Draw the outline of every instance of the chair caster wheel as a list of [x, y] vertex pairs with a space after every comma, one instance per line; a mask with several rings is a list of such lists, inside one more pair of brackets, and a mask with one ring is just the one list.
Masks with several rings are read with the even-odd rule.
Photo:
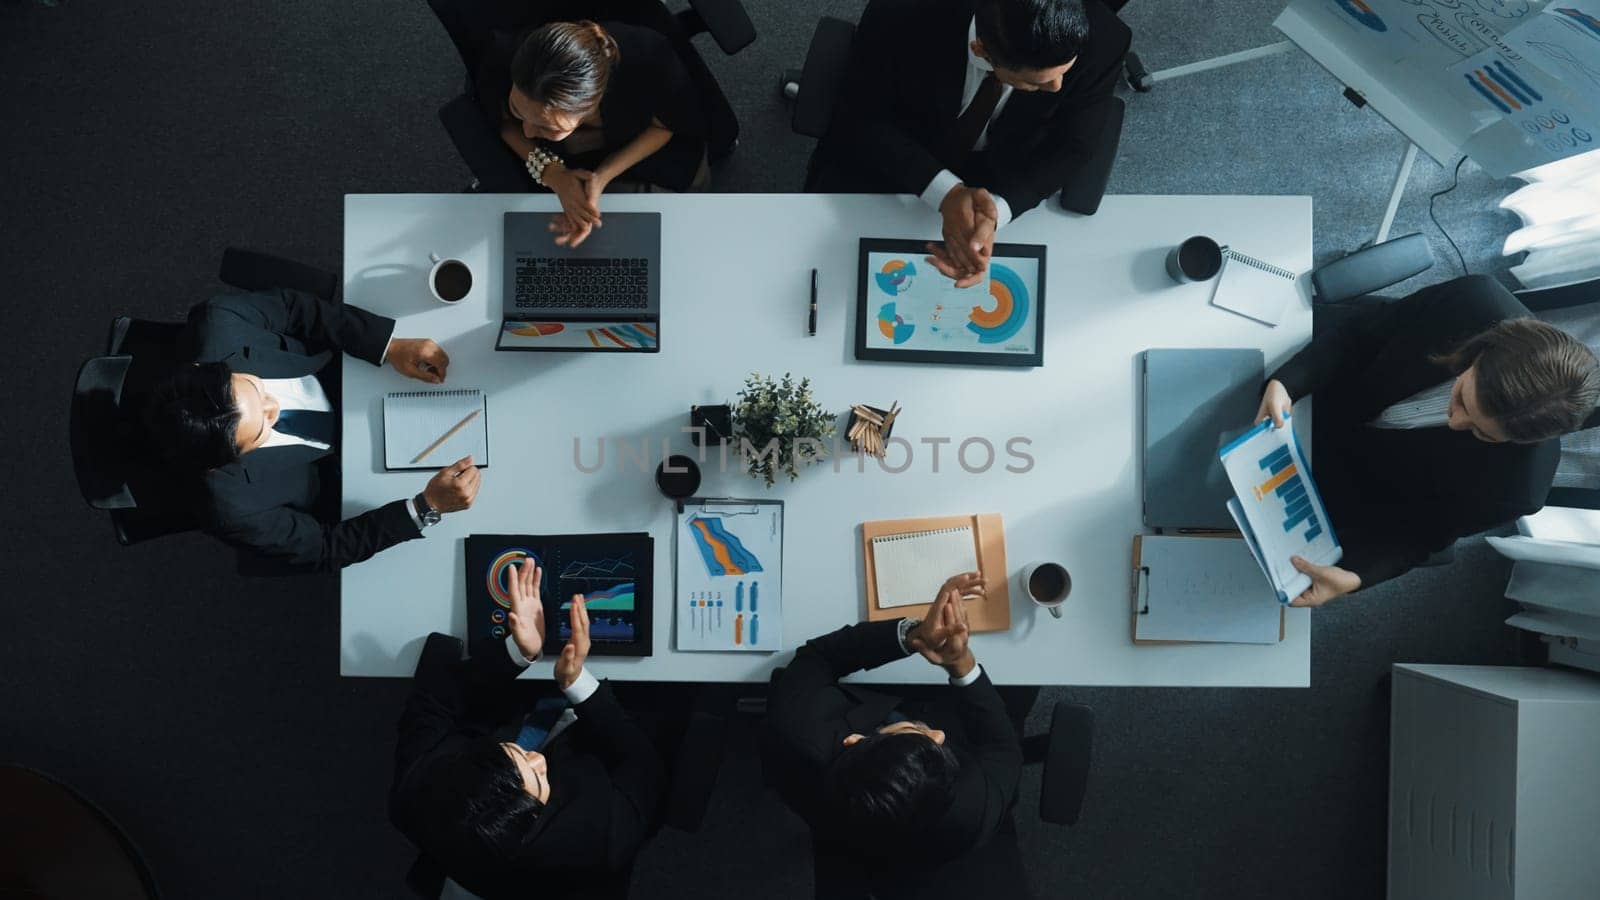
[[781, 74], [778, 80], [778, 92], [780, 100], [793, 102], [799, 94], [801, 71], [796, 69], [786, 69]]

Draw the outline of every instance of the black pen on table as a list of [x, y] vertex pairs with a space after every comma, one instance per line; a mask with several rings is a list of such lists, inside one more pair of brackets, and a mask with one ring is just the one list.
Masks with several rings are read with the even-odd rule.
[[811, 272], [810, 285], [810, 298], [808, 324], [808, 336], [815, 336], [817, 327], [817, 269], [813, 268]]

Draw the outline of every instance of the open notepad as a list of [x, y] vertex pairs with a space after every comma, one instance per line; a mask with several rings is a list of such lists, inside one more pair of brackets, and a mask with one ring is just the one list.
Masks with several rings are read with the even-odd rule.
[[384, 450], [386, 470], [439, 469], [470, 454], [478, 467], [488, 466], [487, 418], [486, 397], [480, 389], [398, 392], [384, 395]]
[[946, 580], [954, 575], [979, 569], [974, 533], [969, 526], [887, 535], [871, 540], [878, 602], [879, 607], [895, 607], [928, 604], [933, 600]]
[[1297, 295], [1296, 273], [1225, 247], [1223, 267], [1211, 301], [1214, 305], [1266, 324], [1274, 326], [1278, 324], [1287, 308]]

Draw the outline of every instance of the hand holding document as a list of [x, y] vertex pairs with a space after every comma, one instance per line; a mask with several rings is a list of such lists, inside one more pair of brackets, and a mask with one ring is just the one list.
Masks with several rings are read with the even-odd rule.
[[1266, 420], [1224, 447], [1219, 454], [1236, 497], [1228, 503], [1229, 510], [1281, 602], [1288, 603], [1313, 586], [1313, 576], [1293, 562], [1296, 557], [1312, 566], [1331, 567], [1341, 559], [1343, 551], [1328, 521], [1327, 514], [1286, 415], [1284, 428]]

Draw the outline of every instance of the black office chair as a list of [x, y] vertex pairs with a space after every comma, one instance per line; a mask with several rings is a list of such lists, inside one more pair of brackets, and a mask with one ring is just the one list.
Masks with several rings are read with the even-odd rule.
[[736, 54], [756, 38], [755, 29], [739, 0], [689, 0], [690, 7], [674, 15], [658, 0], [427, 0], [457, 49], [466, 71], [464, 92], [439, 110], [439, 118], [475, 179], [469, 189], [487, 192], [524, 192], [537, 189], [522, 161], [511, 154], [500, 139], [497, 127], [485, 120], [476, 93], [476, 77], [484, 54], [498, 35], [507, 36], [541, 23], [581, 19], [613, 19], [658, 30], [672, 41], [700, 96], [707, 121], [707, 157], [714, 164], [727, 157], [738, 144], [739, 123], [718, 82], [692, 43], [693, 36], [708, 32], [726, 55]]
[[[819, 900], [897, 900], [901, 897], [913, 897], [928, 884], [938, 884], [940, 897], [1001, 897], [1019, 900], [1040, 896], [1027, 882], [1013, 811], [1007, 812], [996, 834], [986, 844], [939, 868], [924, 879], [908, 883], [901, 871], [870, 872], [859, 861], [833, 853], [813, 841], [814, 896]], [[1088, 782], [1093, 734], [1093, 713], [1089, 707], [1062, 701], [1053, 706], [1048, 733], [1023, 739], [1024, 764], [1043, 766], [1038, 818], [1047, 823], [1066, 826], [1078, 823]]]
[[[823, 17], [819, 21], [807, 50], [802, 69], [788, 69], [780, 76], [779, 93], [784, 100], [792, 102], [791, 129], [798, 134], [820, 140], [827, 134], [848, 67], [856, 28], [855, 24], [833, 17]], [[1058, 194], [1063, 209], [1083, 215], [1094, 215], [1103, 199], [1119, 146], [1126, 106], [1121, 99], [1113, 97], [1107, 112], [1107, 118], [1098, 132], [1100, 139], [1091, 155]], [[808, 165], [803, 190], [816, 191], [817, 158], [814, 152]], [[1118, 12], [1129, 0], [1100, 0], [1113, 12]]]
[[[197, 528], [192, 488], [185, 480], [173, 478], [157, 461], [158, 455], [147, 445], [139, 414], [148, 389], [180, 364], [175, 345], [183, 323], [144, 320], [123, 316], [112, 321], [105, 355], [88, 359], [79, 370], [69, 412], [69, 446], [81, 495], [92, 508], [108, 511], [117, 541], [124, 546]], [[224, 251], [218, 277], [224, 284], [251, 291], [282, 287], [305, 290], [327, 300], [337, 295], [338, 275], [268, 254], [230, 247]], [[276, 567], [262, 568], [241, 555], [240, 569], [255, 574], [276, 573]]]

